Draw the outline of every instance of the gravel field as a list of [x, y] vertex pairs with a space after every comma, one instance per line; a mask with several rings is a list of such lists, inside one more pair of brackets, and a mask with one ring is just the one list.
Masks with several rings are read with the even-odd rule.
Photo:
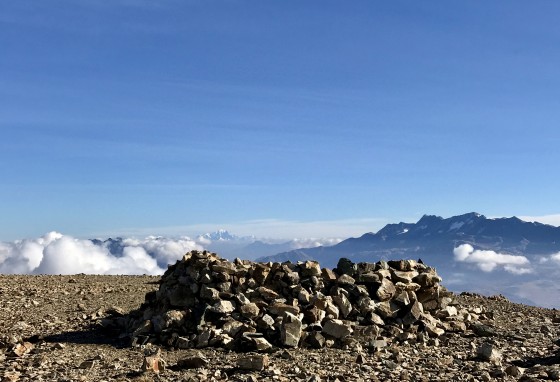
[[[501, 380], [506, 381], [560, 380], [558, 342], [560, 315], [557, 311], [511, 303], [502, 297], [485, 297], [467, 294], [455, 297], [459, 305], [471, 313], [464, 333], [448, 333], [425, 342], [387, 340], [385, 345], [372, 349], [358, 345], [344, 349], [276, 349], [268, 354], [255, 356], [268, 358], [268, 365], [261, 370], [241, 370], [239, 362], [246, 354], [214, 348], [198, 349], [169, 349], [161, 347], [161, 358], [166, 364], [158, 373], [141, 371], [146, 354], [157, 352], [155, 345], [130, 347], [130, 341], [100, 329], [100, 320], [115, 311], [127, 312], [139, 307], [147, 292], [157, 290], [159, 277], [143, 276], [106, 276], [74, 275], [70, 276], [0, 276], [0, 377], [4, 381], [249, 381], [479, 381]], [[480, 350], [483, 343], [498, 355], [482, 359]]]

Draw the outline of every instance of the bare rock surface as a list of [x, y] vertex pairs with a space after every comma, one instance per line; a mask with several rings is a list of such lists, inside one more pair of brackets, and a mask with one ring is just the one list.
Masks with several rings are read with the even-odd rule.
[[[442, 289], [439, 296], [425, 294], [413, 284], [433, 287], [439, 284], [435, 271], [426, 276], [407, 261], [388, 264], [386, 269], [358, 271], [358, 264], [343, 263], [338, 270], [322, 270], [313, 263], [285, 268], [283, 282], [305, 288], [291, 291], [297, 303], [288, 300], [273, 282], [276, 273], [267, 265], [256, 266], [252, 281], [246, 280], [255, 292], [243, 293], [246, 299], [222, 284], [235, 284], [236, 270], [220, 260], [206, 277], [205, 292], [212, 319], [194, 333], [177, 333], [190, 319], [186, 307], [192, 301], [187, 293], [176, 292], [171, 298], [177, 305], [149, 305], [146, 299], [162, 290], [161, 278], [146, 276], [0, 276], [0, 381], [385, 381], [523, 381], [560, 380], [560, 312], [512, 303], [500, 296], [486, 297], [468, 293], [454, 295]], [[307, 278], [330, 286], [321, 303], [314, 304], [317, 290], [305, 286]], [[364, 281], [383, 289], [371, 289], [366, 301], [344, 291], [358, 289]], [[237, 343], [233, 348], [213, 341], [218, 330], [230, 332]], [[145, 319], [139, 326], [135, 317], [149, 306], [157, 320]], [[201, 298], [202, 283], [186, 283], [196, 289], [196, 298]], [[166, 330], [173, 342], [167, 344], [159, 334]], [[114, 325], [119, 322], [133, 329], [133, 333]], [[377, 315], [368, 319], [356, 310]], [[142, 335], [147, 341], [141, 345], [138, 340]], [[253, 296], [258, 296], [262, 303], [254, 302]], [[406, 296], [398, 291], [414, 291]], [[449, 299], [442, 306], [442, 295]], [[268, 329], [275, 335], [264, 336]]]

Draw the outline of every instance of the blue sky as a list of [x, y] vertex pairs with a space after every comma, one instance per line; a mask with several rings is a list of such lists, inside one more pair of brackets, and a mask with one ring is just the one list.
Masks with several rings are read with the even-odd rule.
[[0, 241], [35, 236], [53, 230], [82, 237], [121, 234], [189, 234], [223, 227], [244, 235], [254, 231], [267, 236], [348, 236], [376, 230], [387, 222], [414, 221], [425, 213], [447, 216], [474, 211], [490, 216], [533, 216], [558, 215], [560, 144], [560, 29], [557, 22], [560, 6], [556, 1], [529, 2], [515, 1], [386, 1], [149, 1], [141, 0], [25, 1], [0, 2]]

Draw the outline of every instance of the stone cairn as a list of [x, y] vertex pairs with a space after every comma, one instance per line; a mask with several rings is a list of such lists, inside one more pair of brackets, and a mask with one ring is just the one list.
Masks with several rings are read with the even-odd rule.
[[230, 350], [267, 352], [279, 348], [309, 347], [314, 348], [347, 346], [357, 343], [360, 333], [371, 340], [366, 346], [379, 347], [387, 346], [381, 334], [402, 341], [433, 340], [451, 328], [452, 316], [458, 314], [449, 292], [439, 285], [441, 279], [433, 268], [413, 260], [406, 260], [371, 263], [354, 263], [347, 259], [340, 259], [336, 269], [320, 268], [319, 263], [312, 261], [293, 263], [259, 263], [237, 259], [231, 262], [207, 251], [191, 251], [168, 269], [162, 277], [159, 290], [147, 294], [146, 299], [139, 309], [119, 319], [118, 326], [125, 329], [124, 336], [130, 336], [133, 344], [158, 343], [177, 348], [223, 347]]

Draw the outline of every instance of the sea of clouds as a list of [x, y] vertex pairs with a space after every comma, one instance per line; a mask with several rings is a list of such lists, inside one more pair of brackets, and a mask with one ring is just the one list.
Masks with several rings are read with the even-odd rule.
[[203, 250], [202, 246], [188, 237], [173, 239], [152, 236], [142, 239], [123, 239], [119, 253], [112, 253], [107, 242], [101, 242], [76, 238], [56, 232], [51, 232], [39, 238], [19, 240], [11, 242], [0, 242], [0, 273], [7, 274], [142, 274], [158, 275], [163, 273], [168, 264], [172, 263], [179, 259], [187, 252], [194, 249]]
[[[81, 239], [55, 232], [50, 232], [39, 238], [26, 239], [9, 242], [0, 242], [0, 274], [123, 274], [128, 275], [137, 274], [162, 275], [169, 264], [174, 263], [186, 253], [192, 250], [212, 249], [212, 242], [200, 236], [194, 239], [185, 236], [173, 238], [157, 236], [149, 236], [143, 239], [133, 238], [120, 238], [116, 240], [97, 240]], [[338, 243], [340, 239], [294, 239], [286, 243], [292, 249], [324, 245], [332, 245]], [[240, 246], [239, 242], [221, 243], [223, 248], [229, 246]], [[241, 246], [249, 243], [241, 241]]]
[[456, 291], [469, 290], [487, 295], [498, 294], [503, 294], [515, 301], [550, 308], [560, 308], [560, 287], [557, 282], [560, 277], [560, 253], [545, 255], [536, 255], [528, 256], [507, 254], [489, 250], [474, 249], [470, 244], [464, 244], [455, 248], [453, 252], [453, 258], [458, 267], [454, 267], [443, 282]]

